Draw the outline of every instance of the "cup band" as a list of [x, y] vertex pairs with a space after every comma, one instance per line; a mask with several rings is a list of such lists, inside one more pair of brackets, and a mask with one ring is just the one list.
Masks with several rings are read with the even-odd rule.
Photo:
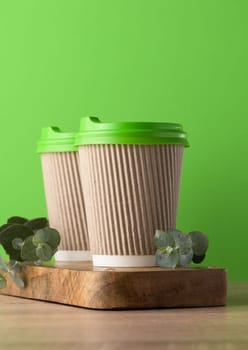
[[58, 261], [88, 261], [92, 260], [92, 256], [90, 251], [86, 251], [82, 250], [83, 251], [69, 250], [58, 250], [55, 255], [55, 260]]
[[92, 255], [93, 264], [94, 266], [113, 267], [145, 267], [156, 266], [155, 257], [154, 255]]

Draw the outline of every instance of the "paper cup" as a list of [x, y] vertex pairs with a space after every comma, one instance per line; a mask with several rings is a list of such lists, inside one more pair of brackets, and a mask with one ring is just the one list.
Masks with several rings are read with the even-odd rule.
[[74, 140], [74, 133], [63, 133], [56, 127], [42, 129], [42, 137], [38, 145], [38, 151], [41, 155], [41, 159], [46, 201], [50, 226], [58, 230], [61, 236], [61, 242], [58, 251], [55, 256], [57, 261], [70, 261], [91, 260], [91, 255], [89, 249], [89, 244], [86, 217], [80, 177], [79, 172], [78, 155], [77, 148], [73, 146]]
[[176, 221], [183, 152], [185, 146], [188, 146], [186, 135], [179, 124], [159, 123], [101, 123], [97, 118], [83, 118], [81, 124], [80, 132], [76, 138], [76, 142], [79, 146], [79, 153], [82, 185], [85, 204], [91, 250], [95, 266], [129, 267], [148, 266], [155, 266], [155, 249], [153, 238], [156, 229], [176, 228]]

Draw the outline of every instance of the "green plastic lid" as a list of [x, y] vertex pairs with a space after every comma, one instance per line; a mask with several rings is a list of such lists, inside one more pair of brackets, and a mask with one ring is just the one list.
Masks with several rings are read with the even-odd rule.
[[41, 136], [37, 146], [37, 153], [41, 153], [62, 152], [68, 152], [77, 151], [77, 145], [76, 147], [74, 143], [75, 141], [75, 133], [62, 132], [58, 127], [47, 127], [42, 129]]
[[75, 135], [75, 145], [98, 144], [181, 144], [189, 148], [189, 144], [187, 140], [187, 135], [183, 130], [181, 124], [172, 123], [138, 122], [119, 122], [107, 123], [101, 122], [97, 117], [86, 117], [81, 119], [80, 132]]

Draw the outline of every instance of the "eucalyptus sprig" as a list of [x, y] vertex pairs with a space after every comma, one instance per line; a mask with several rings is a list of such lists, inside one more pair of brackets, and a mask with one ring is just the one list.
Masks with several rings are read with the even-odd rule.
[[178, 230], [170, 230], [164, 231], [160, 230], [156, 230], [154, 238], [154, 243], [157, 249], [155, 255], [157, 264], [161, 267], [169, 267], [174, 268], [177, 266], [189, 266], [190, 262], [198, 263], [202, 262], [205, 257], [206, 252], [208, 248], [208, 237], [204, 233], [197, 231], [193, 231], [187, 234], [185, 234]]
[[55, 253], [60, 242], [60, 236], [57, 230], [50, 227], [47, 219], [42, 217], [29, 220], [25, 218], [17, 216], [14, 216], [8, 219], [7, 223], [0, 227], [0, 243], [3, 247], [8, 255], [10, 260], [7, 264], [0, 255], [0, 268], [4, 274], [0, 274], [0, 288], [5, 288], [7, 281], [5, 275], [9, 274], [10, 278], [15, 282], [18, 287], [23, 288], [25, 285], [23, 280], [17, 275], [21, 270], [23, 266], [32, 263], [40, 265], [44, 262], [49, 261]]

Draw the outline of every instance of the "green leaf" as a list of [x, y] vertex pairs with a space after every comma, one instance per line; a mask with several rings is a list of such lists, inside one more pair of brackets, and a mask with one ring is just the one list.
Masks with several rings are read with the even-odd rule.
[[33, 239], [33, 244], [37, 246], [42, 243], [46, 243], [54, 250], [57, 248], [60, 242], [60, 236], [58, 231], [52, 228], [47, 227], [47, 228], [42, 229], [37, 231], [34, 236]]
[[48, 261], [52, 258], [53, 254], [53, 250], [52, 249], [48, 244], [44, 243], [40, 243], [36, 249], [36, 254], [39, 258], [40, 260], [44, 261]]
[[193, 255], [193, 251], [194, 250], [190, 249], [187, 254], [180, 254], [179, 257], [179, 265], [182, 266], [187, 267], [191, 263]]
[[13, 224], [3, 224], [0, 228], [0, 232], [4, 230], [8, 227], [12, 225]]
[[189, 253], [191, 251], [192, 247], [192, 241], [190, 236], [178, 231], [174, 231], [171, 233], [169, 234], [173, 235], [173, 237], [175, 241], [176, 245], [179, 249], [180, 254], [184, 255]]
[[169, 229], [165, 231], [176, 240], [177, 238], [178, 237], [183, 234], [182, 233], [180, 230], [174, 229]]
[[19, 238], [16, 238], [12, 240], [12, 244], [13, 248], [17, 250], [21, 250], [23, 244], [23, 240]]
[[194, 253], [192, 260], [194, 263], [198, 264], [202, 262], [205, 258], [205, 254], [201, 256], [195, 255]]
[[17, 273], [20, 273], [22, 268], [22, 263], [18, 262], [19, 261], [10, 260], [9, 265], [9, 270], [13, 270]]
[[162, 247], [158, 248], [159, 252], [162, 254], [170, 254], [174, 251], [172, 250], [177, 250], [177, 249], [170, 246], [166, 246], [168, 247]]
[[23, 288], [25, 287], [24, 281], [19, 277], [16, 275], [14, 271], [10, 271], [9, 274], [11, 278], [18, 287]]
[[39, 260], [37, 260], [33, 263], [37, 266], [41, 266], [42, 265], [42, 261], [40, 258]]
[[33, 243], [33, 236], [30, 236], [26, 238], [23, 244], [21, 251], [21, 259], [25, 261], [34, 261], [38, 260], [38, 256], [36, 254], [36, 247]]
[[161, 254], [161, 253], [158, 248], [155, 255], [157, 265], [161, 267], [171, 268], [175, 268], [177, 266], [179, 258], [179, 254], [177, 250], [173, 250], [170, 254]]
[[6, 286], [7, 282], [5, 278], [5, 277], [0, 274], [0, 289], [4, 288]]
[[156, 230], [155, 233], [154, 239], [154, 243], [156, 247], [157, 248], [171, 246], [169, 247], [174, 247], [175, 245], [175, 241], [173, 237], [171, 235], [164, 231], [160, 230]]
[[4, 272], [8, 272], [8, 270], [9, 270], [7, 265], [1, 256], [0, 257], [0, 267]]
[[31, 235], [33, 235], [33, 231], [28, 227], [25, 226], [21, 224], [12, 224], [12, 225], [6, 228], [2, 231], [0, 233], [0, 242], [9, 256], [11, 260], [15, 260], [20, 261], [22, 260], [21, 255], [21, 251], [19, 250], [14, 249], [12, 245], [12, 241], [16, 238], [21, 238], [19, 239], [25, 240], [25, 238]]
[[50, 225], [49, 224], [49, 223], [47, 219], [48, 218], [42, 217], [38, 218], [36, 218], [29, 221], [25, 223], [25, 227], [26, 226], [32, 229], [33, 230], [37, 230], [42, 229]]
[[14, 217], [10, 217], [7, 221], [7, 224], [23, 224], [27, 222], [29, 220], [27, 219], [22, 217], [16, 216], [12, 216]]
[[203, 256], [206, 252], [208, 248], [208, 239], [207, 235], [206, 235], [201, 232], [197, 231], [193, 231], [189, 233], [190, 238], [191, 236], [192, 242], [192, 247], [194, 255], [201, 256]]

